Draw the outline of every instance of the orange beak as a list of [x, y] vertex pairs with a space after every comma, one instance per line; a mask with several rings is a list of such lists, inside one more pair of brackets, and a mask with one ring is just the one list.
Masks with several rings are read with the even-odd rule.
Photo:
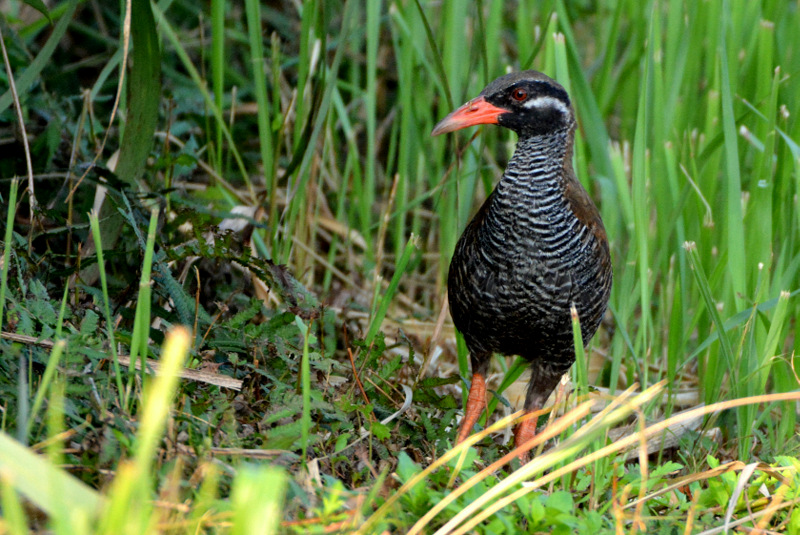
[[509, 112], [507, 110], [497, 107], [487, 102], [483, 96], [479, 96], [465, 104], [448, 115], [434, 127], [431, 135], [434, 136], [458, 130], [470, 126], [482, 124], [497, 124], [499, 115]]

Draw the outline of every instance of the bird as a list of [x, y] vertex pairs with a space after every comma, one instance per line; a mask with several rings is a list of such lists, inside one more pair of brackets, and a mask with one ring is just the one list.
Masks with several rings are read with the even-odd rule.
[[[465, 412], [457, 434], [457, 443], [463, 442], [471, 433], [486, 405], [486, 378], [492, 354], [522, 356], [529, 364], [531, 374], [523, 407], [525, 415], [539, 410], [575, 360], [571, 308], [577, 310], [583, 342], [587, 344], [596, 332], [607, 308], [612, 282], [612, 270], [608, 239], [599, 211], [574, 173], [572, 160], [576, 121], [571, 99], [562, 85], [539, 71], [527, 70], [503, 75], [487, 85], [479, 95], [445, 117], [433, 128], [432, 137], [480, 124], [494, 124], [513, 130], [518, 136], [516, 147], [499, 182], [465, 229], [455, 248], [448, 272], [447, 290], [451, 316], [469, 351], [472, 376]], [[517, 448], [536, 436], [536, 419], [522, 419], [514, 431]], [[529, 460], [526, 452], [518, 455], [522, 462]]]

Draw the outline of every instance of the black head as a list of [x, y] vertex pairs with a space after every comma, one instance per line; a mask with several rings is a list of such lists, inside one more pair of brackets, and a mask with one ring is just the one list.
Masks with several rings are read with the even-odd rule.
[[498, 124], [515, 131], [522, 137], [548, 134], [569, 129], [575, 123], [569, 96], [561, 85], [549, 77], [537, 71], [529, 70], [503, 76], [493, 81], [475, 98], [450, 114], [435, 127], [432, 136], [478, 124]]

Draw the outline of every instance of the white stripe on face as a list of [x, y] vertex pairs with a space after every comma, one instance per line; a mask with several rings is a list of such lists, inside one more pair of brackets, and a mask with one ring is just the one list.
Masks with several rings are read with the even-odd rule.
[[551, 107], [557, 109], [563, 114], [567, 114], [569, 110], [567, 106], [559, 99], [549, 96], [541, 96], [528, 101], [523, 104], [526, 109]]

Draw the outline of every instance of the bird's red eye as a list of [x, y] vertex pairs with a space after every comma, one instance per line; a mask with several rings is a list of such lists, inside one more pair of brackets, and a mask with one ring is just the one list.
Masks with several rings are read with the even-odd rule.
[[528, 95], [527, 91], [521, 88], [518, 88], [513, 91], [512, 96], [515, 100], [520, 101], [522, 101], [526, 99]]

